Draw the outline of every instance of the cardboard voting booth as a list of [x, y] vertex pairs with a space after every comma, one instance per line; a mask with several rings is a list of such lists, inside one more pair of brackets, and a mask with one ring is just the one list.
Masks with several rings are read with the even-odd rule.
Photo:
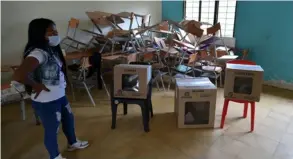
[[175, 112], [177, 116], [177, 120], [178, 128], [213, 128], [214, 126], [215, 115], [216, 101], [217, 89], [215, 85], [207, 78], [196, 78], [190, 79], [185, 78], [181, 79], [176, 79], [175, 98]]
[[261, 66], [257, 65], [252, 65], [232, 64], [227, 64], [225, 77], [224, 96], [227, 99], [233, 99], [250, 101], [259, 102], [260, 100], [260, 96], [262, 88], [263, 78], [263, 73], [264, 71]]
[[114, 97], [126, 98], [130, 98], [145, 99], [147, 98], [148, 85], [151, 79], [151, 75], [152, 75], [151, 69], [152, 69], [150, 65], [137, 65], [123, 64], [119, 64], [114, 67]]

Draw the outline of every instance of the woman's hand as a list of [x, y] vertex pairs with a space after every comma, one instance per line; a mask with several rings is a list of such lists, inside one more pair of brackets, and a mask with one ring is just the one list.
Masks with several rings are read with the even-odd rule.
[[38, 84], [34, 84], [32, 87], [33, 89], [36, 93], [35, 97], [33, 98], [36, 99], [43, 90], [49, 92], [50, 91], [44, 84], [36, 83]]

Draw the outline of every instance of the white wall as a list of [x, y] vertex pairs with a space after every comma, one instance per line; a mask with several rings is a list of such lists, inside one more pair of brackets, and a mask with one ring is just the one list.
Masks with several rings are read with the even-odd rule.
[[56, 22], [59, 33], [62, 37], [65, 35], [68, 23], [68, 21], [72, 16], [81, 20], [80, 28], [88, 28], [92, 29], [92, 23], [84, 12], [93, 10], [114, 13], [118, 13], [124, 11], [130, 12], [134, 12], [138, 14], [146, 14], [150, 13], [152, 17], [151, 22], [152, 24], [161, 21], [161, 16], [162, 12], [161, 1], [99, 1], [90, 1], [86, 2], [76, 1], [66, 1], [62, 2], [54, 1], [48, 2], [37, 1], [25, 2], [1, 1], [1, 39], [2, 43], [1, 52], [1, 65], [19, 64], [21, 60], [23, 52], [24, 47], [27, 41], [27, 37], [28, 25], [32, 19], [41, 17], [45, 18], [49, 18]]

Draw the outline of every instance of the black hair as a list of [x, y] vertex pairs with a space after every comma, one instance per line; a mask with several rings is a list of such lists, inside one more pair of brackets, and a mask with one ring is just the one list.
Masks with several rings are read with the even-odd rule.
[[[68, 80], [66, 70], [66, 62], [61, 49], [60, 45], [58, 45], [54, 47], [49, 46], [49, 42], [45, 37], [47, 30], [50, 26], [55, 25], [55, 24], [52, 20], [43, 18], [33, 19], [29, 24], [28, 31], [28, 41], [25, 47], [24, 52], [24, 59], [29, 55], [32, 50], [37, 49], [35, 48], [41, 49], [49, 53], [53, 53], [50, 51], [50, 47], [54, 52], [56, 52], [63, 64], [61, 69], [65, 76], [67, 82]], [[32, 87], [28, 85], [25, 86], [27, 93], [31, 94], [32, 90]]]

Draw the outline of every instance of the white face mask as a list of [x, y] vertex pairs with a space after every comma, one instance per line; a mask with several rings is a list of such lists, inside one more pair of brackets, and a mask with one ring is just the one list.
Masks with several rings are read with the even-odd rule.
[[58, 36], [50, 36], [48, 37], [49, 41], [49, 45], [55, 47], [55, 46], [59, 45], [59, 44], [61, 40], [60, 41], [60, 36], [56, 35]]

